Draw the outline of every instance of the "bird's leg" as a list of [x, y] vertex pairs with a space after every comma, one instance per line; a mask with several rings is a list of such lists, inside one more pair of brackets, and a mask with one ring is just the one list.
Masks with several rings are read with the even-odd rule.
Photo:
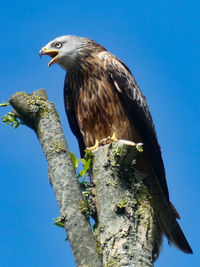
[[99, 146], [102, 146], [110, 143], [114, 141], [117, 141], [118, 140], [115, 131], [111, 137], [109, 135], [108, 137], [103, 139], [99, 142]]
[[91, 147], [87, 147], [86, 149], [92, 151], [99, 147], [100, 143], [98, 139], [95, 140], [95, 145]]
[[92, 151], [100, 147], [101, 146], [108, 144], [114, 141], [117, 141], [118, 140], [115, 131], [111, 137], [109, 135], [107, 138], [103, 138], [100, 142], [97, 138], [95, 141], [95, 145], [91, 147], [87, 147], [86, 149]]

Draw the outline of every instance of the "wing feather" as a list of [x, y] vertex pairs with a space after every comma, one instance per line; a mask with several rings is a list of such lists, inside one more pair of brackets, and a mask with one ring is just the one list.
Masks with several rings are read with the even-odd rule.
[[69, 80], [66, 73], [66, 75], [64, 85], [64, 98], [65, 108], [69, 123], [70, 127], [72, 131], [76, 137], [78, 141], [80, 152], [82, 158], [84, 157], [85, 143], [84, 145], [83, 137], [80, 131], [75, 112], [75, 108], [74, 105], [76, 102], [77, 101], [72, 101], [73, 97], [73, 90], [70, 85], [69, 82]]
[[142, 93], [130, 71], [126, 66], [126, 65], [113, 55], [109, 54], [106, 58], [105, 64], [108, 77], [114, 86], [117, 84], [117, 88], [116, 88], [121, 95], [122, 99], [126, 103], [131, 114], [133, 114], [134, 122], [137, 126], [142, 136], [145, 148], [148, 150], [152, 163], [153, 168], [156, 174], [156, 176], [163, 191], [167, 200], [169, 201], [169, 195], [166, 181], [164, 165], [162, 159], [161, 150], [158, 142], [154, 124], [146, 101], [145, 97]]

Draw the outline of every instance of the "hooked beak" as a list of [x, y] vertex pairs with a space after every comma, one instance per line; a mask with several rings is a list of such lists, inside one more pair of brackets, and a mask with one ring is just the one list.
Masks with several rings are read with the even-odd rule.
[[55, 63], [58, 57], [59, 53], [57, 50], [49, 49], [47, 47], [43, 47], [39, 52], [39, 56], [42, 57], [44, 55], [48, 55], [53, 59], [48, 63], [48, 67], [49, 67], [54, 63]]

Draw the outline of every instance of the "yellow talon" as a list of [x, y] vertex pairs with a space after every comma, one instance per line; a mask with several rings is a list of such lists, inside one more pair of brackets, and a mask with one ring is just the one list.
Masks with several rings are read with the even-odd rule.
[[95, 145], [90, 147], [87, 147], [87, 151], [88, 150], [92, 151], [100, 147], [101, 146], [108, 144], [114, 141], [117, 141], [118, 140], [115, 131], [112, 136], [113, 137], [107, 136], [109, 137], [102, 139], [100, 142], [97, 138], [95, 141]]
[[115, 131], [110, 139], [112, 143], [113, 140], [114, 141], [118, 141]]
[[88, 150], [92, 151], [98, 148], [99, 146], [99, 142], [96, 138], [95, 143], [95, 145], [91, 147], [87, 147], [87, 151]]
[[112, 136], [113, 137], [108, 136], [108, 137], [103, 139], [99, 142], [99, 146], [103, 146], [110, 143], [114, 141], [117, 141], [118, 140], [115, 131]]

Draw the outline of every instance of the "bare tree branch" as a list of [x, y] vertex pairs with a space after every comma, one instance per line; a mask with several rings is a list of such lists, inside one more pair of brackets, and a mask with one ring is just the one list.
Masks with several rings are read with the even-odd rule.
[[123, 266], [142, 267], [153, 266], [153, 262], [157, 255], [154, 251], [156, 247], [156, 230], [157, 228], [153, 210], [151, 204], [151, 198], [146, 186], [143, 182], [144, 175], [134, 169], [134, 161], [138, 151], [135, 143], [123, 140], [105, 146], [93, 152], [93, 168], [92, 173], [96, 189], [96, 196], [98, 220], [98, 226], [95, 232], [102, 255], [104, 266]]
[[35, 131], [40, 142], [47, 159], [49, 168], [49, 178], [54, 190], [62, 218], [75, 259], [77, 266], [95, 266], [103, 266], [95, 248], [95, 243], [89, 221], [81, 212], [79, 208], [79, 203], [83, 200], [77, 177], [75, 172], [64, 136], [61, 127], [59, 117], [56, 111], [54, 104], [49, 102], [46, 95], [45, 90], [39, 90], [28, 96], [25, 92], [18, 92], [10, 98], [10, 103], [21, 120]]

